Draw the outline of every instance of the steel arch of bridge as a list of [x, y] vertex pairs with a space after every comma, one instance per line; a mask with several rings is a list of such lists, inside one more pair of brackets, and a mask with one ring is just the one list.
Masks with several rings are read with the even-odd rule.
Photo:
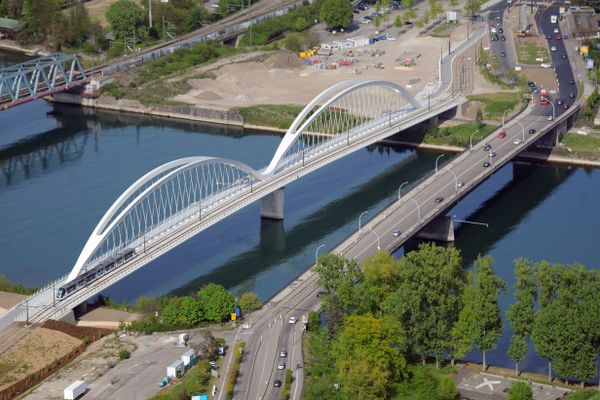
[[237, 161], [211, 157], [189, 157], [172, 161], [162, 165], [149, 172], [134, 183], [116, 200], [104, 215], [90, 236], [66, 281], [72, 281], [85, 269], [96, 262], [116, 253], [124, 247], [136, 248], [152, 240], [152, 233], [160, 234], [171, 227], [194, 218], [202, 218], [202, 212], [215, 207], [218, 203], [242, 191], [252, 190], [252, 183], [263, 179], [259, 172], [248, 166]]
[[[326, 142], [333, 142], [342, 134], [347, 134], [349, 141], [351, 133], [356, 134], [356, 128], [362, 125], [368, 127], [374, 120], [391, 116], [401, 111], [410, 112], [422, 106], [403, 86], [385, 80], [351, 80], [336, 84], [323, 91], [305, 106], [290, 126], [276, 151], [272, 160], [263, 173], [267, 176], [272, 175], [294, 163], [305, 159], [307, 153], [322, 147], [327, 147]], [[387, 110], [386, 114], [381, 114], [381, 109]]]
[[267, 169], [258, 171], [238, 161], [209, 157], [191, 157], [175, 160], [162, 165], [144, 175], [128, 188], [111, 206], [101, 219], [86, 243], [66, 281], [72, 281], [89, 268], [125, 248], [139, 249], [156, 240], [182, 224], [202, 217], [226, 201], [232, 200], [252, 190], [253, 184], [264, 183], [274, 179], [285, 170], [296, 167], [299, 151], [294, 152], [295, 143], [302, 143], [301, 155], [310, 157], [325, 150], [370, 131], [381, 127], [381, 120], [399, 120], [406, 114], [422, 106], [403, 86], [380, 80], [357, 81], [353, 80], [331, 86], [312, 100], [296, 118], [284, 136]]
[[0, 109], [5, 109], [12, 105], [21, 103], [48, 95], [58, 90], [66, 89], [70, 86], [87, 82], [87, 77], [76, 55], [53, 54], [51, 55], [4, 68], [0, 70]]

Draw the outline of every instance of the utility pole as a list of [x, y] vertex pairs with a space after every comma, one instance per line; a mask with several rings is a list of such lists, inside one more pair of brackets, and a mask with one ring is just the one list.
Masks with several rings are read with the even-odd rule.
[[153, 24], [152, 19], [152, 0], [148, 0], [148, 4], [149, 20], [149, 28], [152, 28]]

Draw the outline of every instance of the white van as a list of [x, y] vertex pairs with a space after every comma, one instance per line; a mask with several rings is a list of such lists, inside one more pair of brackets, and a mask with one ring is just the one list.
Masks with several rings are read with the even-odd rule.
[[555, 24], [556, 22], [557, 24], [557, 15], [551, 15], [551, 23]]

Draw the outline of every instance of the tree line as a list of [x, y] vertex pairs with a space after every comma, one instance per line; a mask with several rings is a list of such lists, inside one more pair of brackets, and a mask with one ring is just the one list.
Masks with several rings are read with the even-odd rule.
[[[471, 273], [465, 271], [459, 250], [422, 243], [417, 251], [410, 252], [396, 262], [389, 254], [381, 252], [365, 261], [362, 269], [354, 262], [332, 254], [322, 255], [316, 267], [319, 277], [319, 285], [323, 288], [322, 307], [326, 327], [316, 329], [308, 346], [318, 350], [320, 361], [314, 366], [307, 366], [307, 398], [359, 398], [393, 398], [404, 385], [420, 379], [411, 368], [412, 363], [425, 364], [427, 359], [432, 359], [437, 370], [445, 363], [454, 364], [454, 360], [463, 358], [474, 349], [482, 353], [483, 369], [487, 367], [486, 353], [496, 348], [496, 341], [503, 333], [503, 321], [498, 298], [509, 290], [506, 283], [494, 273], [492, 256], [478, 257]], [[508, 352], [517, 365], [527, 357], [527, 341], [531, 342], [539, 355], [547, 359], [557, 373], [566, 380], [590, 380], [596, 373], [595, 360], [600, 347], [599, 301], [593, 295], [599, 288], [599, 273], [579, 265], [566, 266], [544, 262], [535, 263], [519, 258], [515, 263], [514, 301], [506, 314], [514, 332]], [[423, 398], [443, 400], [453, 398], [452, 386], [442, 378]], [[320, 326], [317, 313], [309, 315], [309, 327]], [[333, 383], [339, 384], [340, 391], [333, 389]], [[329, 369], [323, 366], [327, 364], [334, 366]]]

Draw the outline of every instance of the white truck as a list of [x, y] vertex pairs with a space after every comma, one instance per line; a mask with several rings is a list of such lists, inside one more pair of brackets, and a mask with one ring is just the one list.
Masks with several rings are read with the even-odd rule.
[[551, 15], [551, 23], [556, 24], [558, 20], [558, 19], [557, 15]]
[[86, 383], [81, 380], [77, 380], [70, 385], [64, 389], [64, 400], [74, 400], [78, 398], [86, 392], [87, 388]]

